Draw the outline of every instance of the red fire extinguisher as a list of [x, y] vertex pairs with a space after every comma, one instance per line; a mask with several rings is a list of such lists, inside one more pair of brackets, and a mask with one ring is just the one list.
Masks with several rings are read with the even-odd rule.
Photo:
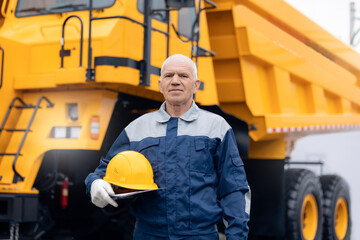
[[69, 181], [67, 177], [63, 180], [61, 190], [61, 204], [62, 208], [66, 208], [68, 204], [68, 193], [69, 193], [68, 189], [69, 185]]

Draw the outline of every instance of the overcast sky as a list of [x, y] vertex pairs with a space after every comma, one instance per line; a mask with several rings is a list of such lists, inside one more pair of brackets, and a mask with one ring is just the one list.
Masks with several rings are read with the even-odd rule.
[[[360, 131], [321, 135], [315, 135], [298, 140], [291, 157], [295, 160], [321, 160], [325, 162], [324, 171], [325, 174], [337, 174], [346, 179], [350, 186], [352, 202], [351, 204], [352, 224], [352, 235], [351, 239], [360, 239], [360, 230], [358, 226], [360, 226], [360, 193], [358, 185], [360, 181]], [[286, 0], [291, 5], [338, 38], [349, 45], [350, 33], [350, 4], [351, 0]], [[360, 1], [354, 1], [357, 9], [356, 16], [360, 19]], [[355, 23], [355, 32], [360, 26], [360, 20], [356, 20]], [[360, 43], [355, 48], [360, 53]], [[313, 170], [319, 172], [319, 168]], [[360, 39], [360, 33], [359, 35], [357, 39]]]
[[[317, 23], [326, 30], [344, 42], [349, 44], [350, 28], [350, 2], [354, 2], [356, 7], [358, 8], [357, 15], [360, 19], [360, 1], [340, 0], [284, 0], [308, 17]], [[356, 27], [360, 27], [360, 20], [355, 21]]]

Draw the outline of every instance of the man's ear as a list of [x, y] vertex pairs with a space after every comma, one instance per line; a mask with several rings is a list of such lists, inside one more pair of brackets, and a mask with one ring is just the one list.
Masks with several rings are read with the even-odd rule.
[[194, 85], [195, 83], [195, 87], [193, 93], [195, 94], [198, 90], [200, 86], [200, 80], [199, 79], [195, 80], [195, 81]]
[[162, 93], [163, 93], [160, 82], [161, 82], [161, 79], [158, 80], [158, 86], [161, 94]]

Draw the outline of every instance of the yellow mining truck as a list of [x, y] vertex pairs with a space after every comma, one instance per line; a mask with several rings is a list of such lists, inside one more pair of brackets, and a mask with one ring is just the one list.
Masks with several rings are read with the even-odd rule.
[[0, 15], [0, 195], [0, 236], [16, 239], [131, 239], [133, 220], [128, 214], [125, 203], [122, 208], [95, 208], [85, 194], [84, 179], [98, 164], [122, 129], [133, 119], [144, 113], [157, 109], [163, 100], [158, 88], [158, 82], [161, 64], [170, 54], [181, 53], [190, 57], [197, 63], [201, 87], [194, 100], [203, 108], [221, 114], [233, 127], [252, 191], [252, 203], [249, 239], [350, 239], [351, 227], [349, 187], [343, 179], [336, 175], [318, 176], [309, 170], [288, 167], [290, 154], [296, 139], [310, 134], [357, 129], [360, 123], [360, 55], [312, 22], [282, 0], [195, 0], [2, 0]]

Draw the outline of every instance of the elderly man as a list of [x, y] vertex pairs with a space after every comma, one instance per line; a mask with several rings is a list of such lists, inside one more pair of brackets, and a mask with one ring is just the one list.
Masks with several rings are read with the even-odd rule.
[[219, 238], [215, 224], [223, 217], [227, 222], [226, 235], [228, 240], [237, 239], [247, 239], [249, 214], [249, 189], [242, 161], [239, 155], [233, 131], [227, 122], [221, 116], [199, 109], [193, 100], [193, 96], [198, 90], [200, 82], [197, 78], [197, 67], [191, 59], [180, 54], [176, 54], [166, 59], [162, 66], [160, 79], [158, 84], [165, 101], [158, 111], [146, 114], [133, 121], [121, 133], [95, 172], [90, 174], [85, 181], [93, 203], [99, 207], [103, 207], [110, 204], [116, 207], [117, 203], [108, 195], [114, 193], [110, 185], [100, 178], [105, 174], [107, 163], [120, 151], [131, 150], [142, 153], [151, 163], [154, 173], [154, 180], [160, 189], [152, 193], [139, 196], [132, 204], [131, 209], [137, 220], [134, 232], [134, 239], [182, 239], [211, 240]]

